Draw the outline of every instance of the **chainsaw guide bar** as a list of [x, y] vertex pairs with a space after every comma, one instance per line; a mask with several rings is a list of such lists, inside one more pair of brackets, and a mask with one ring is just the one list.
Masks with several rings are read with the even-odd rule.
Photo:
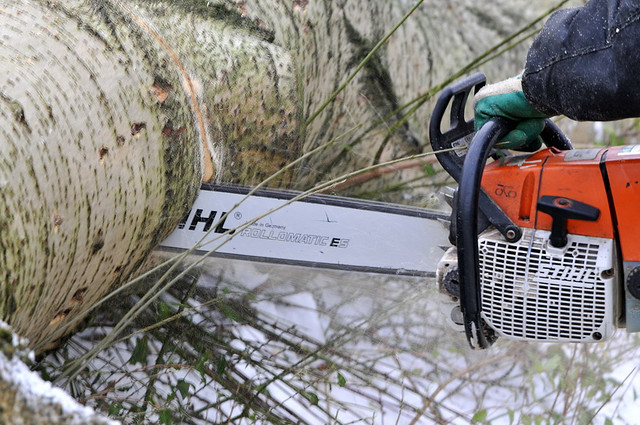
[[449, 214], [414, 207], [325, 195], [314, 195], [295, 200], [301, 193], [291, 191], [271, 190], [259, 190], [251, 193], [248, 187], [204, 185], [190, 212], [181, 222], [176, 230], [161, 244], [161, 248], [182, 251], [194, 248], [196, 253], [228, 258], [325, 268], [400, 275], [434, 277], [437, 263], [443, 252], [442, 246], [448, 246], [447, 229], [440, 221], [449, 222]]

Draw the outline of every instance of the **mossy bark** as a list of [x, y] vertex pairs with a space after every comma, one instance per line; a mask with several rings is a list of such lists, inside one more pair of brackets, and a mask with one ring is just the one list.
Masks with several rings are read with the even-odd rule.
[[196, 195], [202, 174], [198, 122], [185, 79], [170, 53], [153, 41], [153, 37], [115, 5], [95, 9], [88, 2], [4, 2], [1, 7], [0, 80], [0, 238], [0, 316], [35, 345], [100, 298], [115, 285], [131, 276], [150, 251], [181, 217]]
[[[433, 102], [428, 102], [406, 121], [402, 118], [408, 109], [398, 109], [433, 89], [476, 57], [525, 25], [552, 5], [552, 1], [497, 1], [486, 4], [476, 0], [445, 2], [438, 0], [425, 0], [329, 107], [303, 130], [303, 152], [309, 151], [360, 126], [339, 144], [310, 159], [297, 173], [295, 185], [305, 187], [318, 180], [339, 176], [347, 170], [353, 170], [387, 160], [428, 150], [428, 122]], [[379, 0], [355, 0], [293, 1], [254, 0], [235, 2], [241, 12], [273, 37], [274, 42], [290, 50], [296, 69], [300, 95], [299, 114], [304, 123], [354, 70], [376, 44], [411, 8], [414, 2]], [[491, 81], [515, 75], [522, 67], [528, 42], [514, 48], [482, 69]], [[421, 169], [408, 169], [372, 182], [352, 192], [380, 189], [394, 182], [407, 181], [420, 176]], [[389, 135], [389, 130], [397, 126], [397, 131]]]

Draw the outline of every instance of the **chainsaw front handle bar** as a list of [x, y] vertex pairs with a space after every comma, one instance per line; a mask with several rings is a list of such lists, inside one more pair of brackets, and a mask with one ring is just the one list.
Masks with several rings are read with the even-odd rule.
[[455, 210], [456, 233], [461, 308], [466, 336], [472, 348], [487, 348], [495, 341], [496, 337], [492, 330], [485, 324], [481, 316], [481, 304], [479, 258], [477, 239], [478, 216], [477, 211], [481, 190], [481, 180], [485, 164], [495, 144], [499, 140], [511, 130], [512, 124], [509, 120], [502, 118], [493, 118], [486, 123], [476, 134], [469, 147], [464, 165], [462, 169]]
[[[496, 117], [490, 120], [477, 132], [469, 146], [461, 172], [455, 210], [456, 232], [461, 310], [463, 314], [465, 333], [472, 348], [487, 348], [495, 341], [496, 335], [485, 323], [481, 316], [480, 263], [477, 236], [479, 203], [486, 194], [481, 187], [481, 181], [485, 165], [493, 150], [494, 145], [513, 128], [514, 123], [508, 119]], [[572, 149], [571, 145], [563, 134], [555, 126], [549, 130], [547, 137], [552, 137], [557, 148], [562, 147], [566, 150]], [[519, 236], [522, 231], [515, 225]]]

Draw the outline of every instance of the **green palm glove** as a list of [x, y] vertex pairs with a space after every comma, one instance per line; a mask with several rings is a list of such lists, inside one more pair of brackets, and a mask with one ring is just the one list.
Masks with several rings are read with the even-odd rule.
[[517, 122], [516, 127], [500, 140], [497, 147], [504, 149], [512, 149], [531, 152], [538, 150], [542, 142], [540, 135], [545, 125], [545, 120], [548, 116], [537, 111], [528, 101], [524, 95], [520, 77], [516, 77], [483, 87], [474, 97], [474, 117], [476, 130], [480, 129], [488, 120], [494, 117], [504, 117]]

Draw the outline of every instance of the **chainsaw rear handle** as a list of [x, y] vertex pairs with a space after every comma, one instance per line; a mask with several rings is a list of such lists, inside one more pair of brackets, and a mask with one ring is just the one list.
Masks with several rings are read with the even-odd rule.
[[[465, 119], [465, 109], [472, 91], [476, 94], [486, 83], [486, 76], [481, 73], [476, 73], [464, 79], [446, 87], [442, 92], [435, 105], [430, 119], [429, 130], [430, 141], [437, 158], [445, 170], [459, 183], [464, 157], [461, 150], [451, 150], [457, 147], [466, 137], [470, 137], [474, 132], [474, 121]], [[450, 102], [451, 104], [448, 129], [442, 132], [443, 119]]]
[[[475, 73], [469, 77], [445, 88], [437, 101], [431, 116], [429, 132], [432, 148], [438, 160], [445, 170], [459, 183], [462, 169], [465, 160], [464, 151], [460, 149], [452, 149], [457, 147], [467, 145], [474, 132], [474, 120], [465, 120], [465, 109], [472, 91], [476, 92], [487, 82], [483, 73]], [[505, 238], [510, 241], [517, 241], [521, 236], [521, 231], [513, 222], [483, 190], [480, 194], [479, 208], [478, 233], [491, 225], [498, 229]], [[441, 128], [443, 118], [450, 103], [451, 107], [449, 117], [449, 129], [442, 133]], [[452, 244], [457, 245], [457, 235], [455, 222], [452, 222], [451, 230], [449, 239]]]

